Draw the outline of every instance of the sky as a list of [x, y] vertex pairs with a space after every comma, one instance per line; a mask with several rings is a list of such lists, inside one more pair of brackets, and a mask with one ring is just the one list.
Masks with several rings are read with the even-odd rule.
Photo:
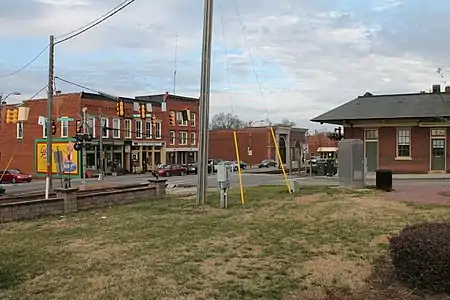
[[[432, 84], [444, 84], [450, 63], [448, 50], [450, 24], [445, 21], [450, 12], [450, 7], [441, 1], [427, 2], [416, 0], [313, 0], [214, 0], [211, 76], [211, 115], [221, 112], [237, 114], [241, 119], [256, 121], [264, 118], [277, 123], [284, 117], [304, 128], [321, 129], [321, 125], [309, 122], [312, 118], [369, 91], [374, 94], [417, 92], [430, 89]], [[126, 97], [174, 92], [174, 70], [176, 70], [175, 94], [199, 97], [204, 0], [136, 0], [135, 2], [105, 22], [78, 36], [55, 46], [55, 75], [105, 93]], [[0, 6], [0, 93], [20, 92], [21, 96], [10, 96], [9, 101], [27, 100], [48, 83], [48, 53], [44, 52], [32, 65], [11, 76], [3, 76], [20, 68], [38, 54], [48, 43], [50, 34], [56, 35], [56, 39], [94, 20], [119, 4], [123, 0], [1, 0]], [[56, 89], [64, 92], [80, 92], [80, 88], [56, 80]], [[436, 72], [438, 68], [444, 69], [443, 78]], [[46, 97], [45, 89], [39, 96]]]

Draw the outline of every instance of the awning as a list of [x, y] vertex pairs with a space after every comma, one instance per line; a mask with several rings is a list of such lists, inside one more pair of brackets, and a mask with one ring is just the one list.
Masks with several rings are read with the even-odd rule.
[[338, 151], [338, 147], [319, 147], [317, 151], [318, 152], [336, 152]]

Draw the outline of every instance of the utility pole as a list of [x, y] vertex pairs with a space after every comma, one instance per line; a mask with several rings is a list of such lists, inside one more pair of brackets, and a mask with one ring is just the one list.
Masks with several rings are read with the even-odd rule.
[[[86, 140], [84, 140], [82, 150], [82, 164], [83, 168], [82, 183], [83, 190], [87, 189], [86, 188], [86, 169], [87, 165], [86, 148]], [[86, 137], [87, 135], [87, 119], [86, 115], [87, 107], [83, 107], [82, 111], [83, 113], [83, 122], [82, 120], [83, 136]]]
[[100, 169], [99, 180], [103, 180], [104, 170], [103, 148], [103, 133], [102, 114], [102, 110], [100, 106], [99, 111], [99, 118], [98, 116], [100, 127], [99, 148], [100, 156]]
[[48, 199], [50, 191], [52, 187], [52, 135], [51, 131], [52, 121], [53, 101], [54, 71], [54, 36], [50, 34], [49, 51], [49, 66], [48, 79], [47, 110], [46, 130], [47, 144], [47, 151], [46, 155], [47, 161], [46, 183], [45, 198]]
[[198, 176], [196, 200], [197, 205], [202, 205], [207, 201], [208, 179], [208, 154], [209, 132], [209, 115], [210, 93], [211, 54], [212, 29], [213, 5], [213, 0], [205, 0], [204, 5], [203, 43], [202, 52], [201, 82], [200, 91], [200, 116], [199, 139], [199, 153]]

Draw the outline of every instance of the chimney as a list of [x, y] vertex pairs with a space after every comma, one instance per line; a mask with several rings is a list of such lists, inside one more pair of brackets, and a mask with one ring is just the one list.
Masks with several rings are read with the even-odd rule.
[[445, 93], [450, 93], [450, 86], [446, 86], [445, 89]]
[[435, 84], [433, 85], [432, 86], [432, 93], [440, 93], [441, 91], [441, 86], [439, 84]]

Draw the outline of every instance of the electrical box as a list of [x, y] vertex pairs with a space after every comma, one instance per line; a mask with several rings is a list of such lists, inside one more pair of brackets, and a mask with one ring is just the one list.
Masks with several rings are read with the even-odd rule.
[[218, 164], [217, 166], [216, 164], [217, 172], [217, 181], [220, 182], [224, 182], [228, 181], [228, 169], [226, 165], [224, 164]]
[[340, 187], [357, 189], [365, 187], [365, 168], [364, 147], [364, 143], [362, 140], [354, 139], [345, 139], [340, 141], [338, 145], [339, 161], [339, 168], [338, 172], [339, 180], [339, 185]]

